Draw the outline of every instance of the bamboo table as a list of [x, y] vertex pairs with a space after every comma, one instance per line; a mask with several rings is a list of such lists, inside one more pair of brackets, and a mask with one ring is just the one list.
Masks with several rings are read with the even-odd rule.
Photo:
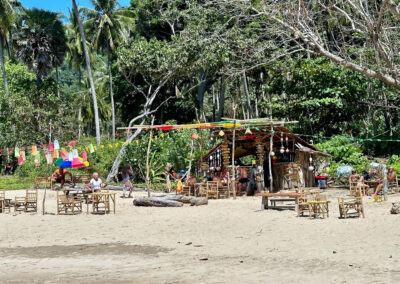
[[[92, 213], [99, 213], [99, 204], [103, 203], [104, 205], [104, 212], [105, 214], [110, 213], [110, 204], [112, 201], [113, 205], [113, 212], [115, 215], [116, 209], [116, 193], [112, 192], [93, 192], [92, 195]], [[87, 206], [87, 211], [89, 210]]]
[[[261, 210], [276, 209], [294, 209], [296, 213], [298, 209], [298, 197], [302, 196], [301, 195], [300, 193], [258, 193], [254, 195], [257, 196], [261, 196], [262, 198], [261, 206]], [[276, 206], [276, 202], [278, 202], [278, 201], [282, 202], [289, 201], [294, 201], [296, 205], [288, 206]], [[268, 203], [268, 199], [271, 198], [271, 207]]]

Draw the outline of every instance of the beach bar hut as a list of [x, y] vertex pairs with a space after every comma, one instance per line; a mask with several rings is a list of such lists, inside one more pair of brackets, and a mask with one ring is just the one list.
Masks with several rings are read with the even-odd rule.
[[235, 162], [246, 156], [253, 155], [255, 158], [257, 166], [263, 169], [264, 173], [264, 187], [270, 187], [269, 179], [269, 156], [271, 156], [271, 169], [273, 180], [273, 193], [285, 188], [285, 176], [294, 166], [299, 169], [299, 175], [301, 185], [308, 187], [315, 186], [314, 162], [320, 156], [330, 156], [318, 150], [313, 146], [293, 133], [287, 128], [283, 126], [259, 126], [257, 127], [243, 128], [235, 129], [235, 131], [231, 129], [214, 131], [213, 135], [223, 140], [200, 159], [202, 170], [218, 171], [226, 168], [231, 170], [232, 160], [232, 143], [235, 138]]

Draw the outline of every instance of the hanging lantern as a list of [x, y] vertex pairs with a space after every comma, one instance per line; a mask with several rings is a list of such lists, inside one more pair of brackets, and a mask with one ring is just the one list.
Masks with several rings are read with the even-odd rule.
[[280, 149], [280, 153], [283, 154], [285, 151], [284, 146], [283, 148], [283, 144]]
[[286, 150], [286, 153], [289, 153], [290, 151], [288, 147]]
[[311, 164], [313, 160], [311, 156], [309, 159], [309, 160]]
[[225, 135], [225, 133], [221, 130], [220, 129], [219, 136], [221, 136], [221, 137]]
[[275, 154], [272, 150], [270, 153], [270, 156], [275, 156]]
[[314, 166], [310, 165], [308, 169], [310, 170], [308, 171], [313, 171], [314, 170]]
[[245, 132], [246, 136], [247, 135], [253, 134], [252, 133], [249, 127], [248, 127]]

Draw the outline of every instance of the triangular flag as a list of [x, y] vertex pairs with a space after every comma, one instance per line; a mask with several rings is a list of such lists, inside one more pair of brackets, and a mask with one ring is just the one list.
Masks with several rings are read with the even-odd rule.
[[51, 142], [49, 144], [49, 152], [54, 152], [54, 144], [55, 143]]
[[82, 154], [82, 157], [83, 161], [87, 161], [87, 153], [88, 152], [84, 151], [80, 154]]
[[18, 146], [16, 146], [15, 149], [15, 157], [19, 158], [20, 156], [20, 150]]
[[52, 164], [53, 159], [52, 158], [52, 153], [48, 152], [45, 153], [46, 159], [47, 164]]
[[68, 160], [71, 161], [73, 160], [73, 154], [74, 153], [70, 152], [68, 154]]
[[89, 144], [89, 152], [92, 153], [94, 152], [93, 144]]
[[32, 147], [32, 155], [34, 156], [38, 155], [37, 147], [38, 146], [34, 145]]
[[18, 158], [18, 165], [22, 166], [21, 165], [23, 164], [23, 160], [24, 161], [22, 156], [21, 156], [19, 157]]
[[25, 151], [23, 150], [20, 151], [20, 156], [24, 162], [26, 160], [25, 153]]
[[61, 151], [61, 156], [64, 161], [68, 160], [68, 153], [64, 150]]
[[77, 149], [73, 149], [72, 154], [73, 152], [73, 158], [78, 158], [79, 157], [78, 150]]
[[53, 155], [53, 159], [58, 159], [59, 157], [59, 150], [58, 149], [54, 149]]
[[54, 149], [59, 150], [60, 150], [59, 140], [58, 142], [58, 140], [54, 140]]

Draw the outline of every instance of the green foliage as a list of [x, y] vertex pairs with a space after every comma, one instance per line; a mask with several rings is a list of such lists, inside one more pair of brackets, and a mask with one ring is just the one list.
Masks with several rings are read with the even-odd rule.
[[368, 157], [363, 156], [363, 152], [359, 144], [351, 143], [349, 137], [343, 136], [335, 136], [330, 139], [324, 142], [316, 145], [317, 148], [331, 155], [331, 165], [329, 171], [330, 175], [336, 175], [336, 171], [339, 166], [347, 165], [351, 166], [359, 173], [368, 168]]
[[389, 159], [387, 164], [390, 166], [392, 166], [397, 173], [400, 173], [400, 156], [396, 155], [392, 155]]
[[32, 178], [22, 178], [18, 176], [1, 176], [0, 179], [0, 189], [3, 190], [15, 190], [32, 188], [34, 185], [34, 179]]
[[[182, 169], [187, 171], [191, 157], [190, 156], [192, 136], [192, 133], [197, 131], [186, 129], [176, 131], [160, 132], [155, 133], [152, 141], [151, 150], [150, 168], [152, 169], [151, 176], [151, 182], [154, 182], [163, 180], [162, 176], [168, 163], [172, 164], [176, 172]], [[145, 181], [146, 167], [146, 156], [149, 134], [145, 133], [141, 138], [128, 145], [126, 154], [124, 158], [123, 163], [131, 165], [138, 173], [141, 180]], [[200, 144], [203, 144], [202, 148], [203, 155], [212, 147], [210, 137], [209, 131], [205, 130], [201, 130], [201, 134], [197, 140], [194, 140], [194, 148], [192, 160], [192, 169], [194, 171], [195, 163], [200, 157]]]

